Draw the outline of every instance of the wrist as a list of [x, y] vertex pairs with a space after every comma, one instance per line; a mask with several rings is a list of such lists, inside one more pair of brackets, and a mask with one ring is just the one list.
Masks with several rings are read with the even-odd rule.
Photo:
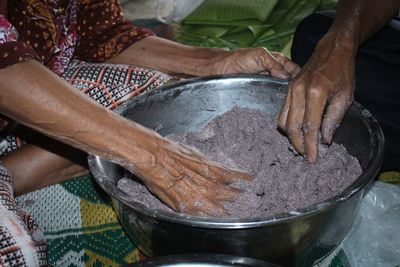
[[340, 46], [353, 50], [357, 50], [358, 46], [360, 45], [362, 36], [361, 31], [361, 26], [362, 22], [357, 16], [351, 19], [340, 19], [336, 18], [328, 32], [325, 36], [329, 38], [329, 37], [335, 41], [335, 45]]
[[108, 145], [108, 149], [110, 152], [110, 160], [130, 170], [135, 170], [143, 164], [155, 164], [156, 159], [155, 154], [162, 143], [163, 139], [159, 134], [136, 123], [123, 118], [122, 117], [118, 126], [117, 124], [117, 131], [113, 131], [113, 135], [110, 136], [111, 140]]
[[111, 63], [137, 65], [154, 69], [170, 74], [177, 75], [200, 76], [208, 75], [212, 74], [210, 70], [210, 65], [215, 61], [214, 58], [224, 50], [221, 49], [194, 47], [177, 43], [161, 38], [153, 36], [150, 36], [135, 43], [118, 55], [108, 60]]
[[216, 74], [215, 67], [217, 64], [219, 62], [225, 57], [228, 52], [222, 49], [210, 48], [193, 48], [192, 54], [187, 58], [187, 62], [183, 64], [183, 68], [181, 68], [185, 70], [186, 74], [194, 76], [205, 76], [212, 75]]
[[[323, 37], [321, 39], [318, 43], [316, 50], [320, 50], [324, 51], [325, 50], [330, 51], [334, 50], [336, 56], [352, 59], [354, 58], [357, 52], [358, 48], [358, 39], [357, 35], [352, 34], [348, 32], [342, 32], [330, 31]], [[331, 49], [327, 49], [328, 46]]]

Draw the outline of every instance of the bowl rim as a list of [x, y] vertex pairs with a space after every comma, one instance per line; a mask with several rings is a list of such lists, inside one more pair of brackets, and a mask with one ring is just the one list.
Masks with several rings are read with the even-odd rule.
[[[224, 254], [198, 253], [184, 253], [182, 254], [177, 254], [158, 256], [146, 259], [140, 262], [140, 266], [155, 267], [163, 266], [166, 267], [190, 266], [195, 267], [195, 266], [200, 267], [200, 266], [205, 267], [223, 267], [232, 266], [263, 267], [283, 267], [277, 264], [254, 258]], [[125, 265], [121, 267], [131, 267], [138, 266], [134, 263], [132, 264]]]
[[[343, 191], [337, 195], [315, 204], [289, 212], [278, 213], [273, 215], [247, 218], [236, 218], [232, 217], [226, 218], [205, 217], [195, 216], [161, 210], [154, 210], [147, 207], [142, 203], [128, 198], [122, 197], [106, 187], [106, 184], [98, 178], [105, 176], [93, 166], [97, 164], [95, 163], [103, 160], [98, 156], [90, 154], [88, 156], [89, 167], [95, 180], [106, 193], [110, 195], [115, 207], [115, 201], [121, 202], [137, 212], [147, 216], [172, 223], [182, 224], [194, 227], [230, 229], [238, 229], [260, 227], [281, 224], [288, 224], [298, 219], [313, 216], [324, 212], [330, 209], [335, 205], [348, 199], [370, 184], [378, 173], [382, 163], [383, 159], [384, 135], [377, 121], [368, 110], [355, 100], [352, 105], [356, 110], [364, 119], [364, 123], [368, 129], [373, 141], [372, 153], [367, 167], [358, 178]], [[186, 85], [196, 83], [209, 82], [222, 79], [248, 79], [260, 81], [267, 81], [277, 83], [283, 85], [287, 85], [288, 81], [262, 75], [248, 74], [233, 75], [216, 75], [203, 77], [191, 78], [168, 85], [162, 86], [156, 89], [133, 98], [133, 102], [138, 101], [140, 97], [149, 97], [149, 94], [155, 94], [160, 91], [164, 91], [173, 90]], [[123, 116], [123, 111], [128, 103], [125, 103], [119, 107], [115, 111]], [[115, 185], [107, 184], [115, 187]]]

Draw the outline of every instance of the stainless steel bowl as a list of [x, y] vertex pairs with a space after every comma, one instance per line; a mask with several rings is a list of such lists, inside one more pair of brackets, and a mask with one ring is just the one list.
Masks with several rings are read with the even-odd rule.
[[125, 267], [190, 267], [230, 267], [234, 266], [243, 267], [282, 267], [275, 264], [250, 258], [229, 255], [213, 254], [185, 254], [183, 255], [173, 255], [157, 257], [151, 258], [143, 261], [137, 262], [124, 266]]
[[[278, 214], [274, 216], [248, 219], [207, 219], [149, 209], [132, 199], [116, 187], [117, 182], [124, 175], [124, 170], [119, 166], [95, 156], [89, 156], [89, 166], [96, 181], [112, 198], [115, 209], [124, 228], [129, 236], [146, 256], [157, 256], [187, 253], [210, 253], [234, 255], [260, 259], [287, 266], [310, 266], [333, 250], [343, 239], [351, 226], [358, 211], [361, 199], [368, 185], [376, 175], [381, 165], [384, 140], [380, 127], [370, 113], [355, 102], [350, 108], [336, 134], [334, 140], [344, 145], [353, 156], [357, 157], [363, 169], [361, 176], [340, 194], [323, 202], [293, 212]], [[181, 133], [198, 129], [216, 116], [228, 111], [235, 105], [259, 109], [268, 113], [275, 114], [279, 112], [287, 87], [287, 82], [263, 76], [245, 76], [220, 76], [191, 79], [144, 94], [121, 106], [118, 111], [122, 115], [152, 129], [158, 129], [160, 134]]]

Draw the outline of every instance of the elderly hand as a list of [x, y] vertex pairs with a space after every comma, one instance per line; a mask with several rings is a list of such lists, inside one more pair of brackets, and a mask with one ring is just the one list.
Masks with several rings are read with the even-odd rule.
[[287, 133], [290, 140], [295, 149], [300, 153], [305, 155], [310, 163], [316, 163], [318, 156], [318, 151], [317, 144], [319, 140], [319, 133], [321, 132], [323, 142], [327, 144], [331, 143], [335, 131], [353, 100], [355, 84], [354, 61], [355, 54], [354, 49], [343, 40], [342, 41], [336, 36], [326, 35], [318, 44], [315, 51], [310, 59], [296, 78], [290, 82], [287, 95], [279, 116], [279, 127]]
[[163, 202], [176, 211], [194, 215], [220, 216], [226, 213], [221, 201], [231, 201], [235, 200], [240, 190], [229, 185], [237, 179], [245, 179], [249, 180], [253, 177], [246, 173], [230, 169], [209, 160], [199, 152], [193, 149], [167, 140], [162, 138], [155, 138], [151, 140], [158, 143], [154, 148], [147, 151], [151, 154], [152, 162], [135, 163], [134, 167], [128, 167], [132, 172], [140, 177], [150, 191], [160, 198]]
[[214, 63], [210, 65], [210, 74], [229, 74], [246, 73], [250, 74], [255, 73], [268, 74], [274, 77], [284, 79], [296, 76], [296, 74], [300, 71], [300, 67], [285, 56], [277, 52], [271, 52], [264, 48], [261, 47], [257, 48], [244, 48], [231, 51], [225, 51], [215, 57]]

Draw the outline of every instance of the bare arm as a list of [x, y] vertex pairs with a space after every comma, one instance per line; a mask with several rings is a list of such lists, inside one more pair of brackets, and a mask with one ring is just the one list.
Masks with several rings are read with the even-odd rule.
[[[156, 133], [122, 117], [104, 108], [61, 79], [38, 62], [34, 61], [28, 61], [10, 66], [0, 70], [0, 112], [17, 121], [46, 135], [84, 151], [94, 154], [117, 163], [138, 175], [150, 190], [159, 197], [168, 205], [175, 210], [193, 214], [206, 214], [210, 215], [223, 214], [224, 210], [220, 200], [233, 200], [240, 191], [228, 185], [233, 181], [240, 178], [250, 179], [250, 175], [229, 169], [208, 160], [201, 154], [189, 148], [168, 141]], [[61, 161], [60, 169], [65, 162]], [[70, 169], [72, 173], [78, 171]], [[200, 207], [198, 203], [204, 203]]]
[[[46, 137], [46, 144], [42, 146], [31, 144], [27, 144], [1, 158], [2, 163], [10, 173], [13, 179], [14, 191], [15, 195], [19, 195], [34, 191], [73, 178], [87, 174], [89, 172], [86, 167], [87, 155], [83, 152], [66, 145], [61, 144]], [[60, 145], [66, 151], [60, 151]]]
[[354, 49], [357, 49], [359, 45], [369, 38], [395, 16], [399, 10], [400, 6], [400, 0], [387, 0], [383, 1], [367, 0], [341, 0], [338, 5], [336, 18], [328, 34], [334, 34], [348, 37], [349, 41], [354, 45]]
[[279, 127], [286, 131], [291, 142], [297, 151], [306, 155], [309, 162], [316, 162], [318, 154], [317, 146], [319, 134], [321, 132], [322, 141], [328, 144], [332, 142], [333, 135], [354, 98], [355, 80], [355, 57], [359, 46], [387, 23], [396, 13], [400, 6], [400, 0], [377, 1], [373, 0], [341, 0], [339, 4], [335, 20], [326, 35], [321, 38], [313, 54], [298, 76], [290, 83], [287, 96], [279, 117]]
[[[11, 66], [0, 70], [0, 82], [1, 86], [0, 95], [0, 108], [2, 113], [27, 126], [58, 140], [71, 145], [87, 152], [99, 155], [107, 159], [114, 157], [127, 158], [120, 149], [124, 145], [117, 143], [121, 140], [115, 137], [117, 133], [123, 136], [125, 128], [135, 136], [145, 135], [147, 130], [132, 123], [128, 123], [121, 117], [102, 107], [68, 84], [39, 63], [35, 61], [29, 61]], [[130, 152], [138, 152], [139, 146], [133, 137], [129, 147]], [[113, 127], [120, 131], [108, 131]], [[124, 135], [123, 139], [128, 138]]]
[[293, 63], [287, 58], [280, 54], [271, 52], [263, 48], [245, 48], [232, 51], [226, 51], [222, 49], [204, 48], [189, 46], [181, 44], [158, 37], [150, 36], [135, 43], [114, 58], [108, 60], [108, 62], [126, 64], [137, 65], [155, 69], [171, 74], [195, 76], [235, 73], [269, 73], [273, 76], [279, 78], [287, 78], [296, 74], [299, 69], [297, 65]]

